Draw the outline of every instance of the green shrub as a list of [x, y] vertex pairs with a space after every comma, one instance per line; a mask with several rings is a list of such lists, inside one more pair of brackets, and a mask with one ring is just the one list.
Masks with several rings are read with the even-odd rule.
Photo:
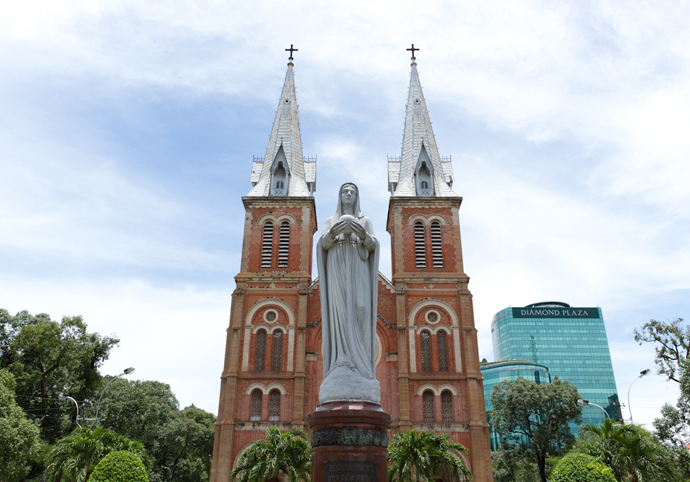
[[127, 451], [116, 451], [109, 454], [99, 462], [87, 482], [149, 482], [145, 468], [140, 458], [131, 452]]
[[551, 476], [551, 482], [617, 482], [610, 469], [605, 465], [592, 456], [577, 452], [572, 452], [561, 459], [554, 469]]

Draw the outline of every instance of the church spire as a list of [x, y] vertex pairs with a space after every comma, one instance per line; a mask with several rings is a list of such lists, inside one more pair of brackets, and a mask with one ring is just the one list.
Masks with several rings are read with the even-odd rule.
[[411, 74], [407, 105], [401, 157], [389, 160], [389, 189], [393, 196], [418, 197], [454, 197], [458, 195], [452, 190], [452, 167], [450, 159], [442, 159], [439, 154], [422, 90], [417, 69], [415, 51], [419, 51], [412, 43], [412, 48], [407, 50], [412, 52]]
[[273, 126], [264, 158], [255, 158], [252, 171], [251, 180], [253, 187], [247, 195], [251, 197], [270, 196], [305, 197], [312, 195], [316, 185], [315, 180], [315, 159], [306, 161], [303, 157], [293, 66], [293, 52], [298, 50], [291, 45], [290, 49], [286, 49], [290, 54], [287, 71]]

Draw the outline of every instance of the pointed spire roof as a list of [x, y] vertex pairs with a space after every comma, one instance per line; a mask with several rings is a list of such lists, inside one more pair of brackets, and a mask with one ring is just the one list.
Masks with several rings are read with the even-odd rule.
[[302, 197], [311, 196], [315, 186], [315, 167], [314, 162], [309, 162], [310, 166], [306, 166], [303, 157], [297, 101], [294, 78], [292, 51], [297, 51], [291, 47], [290, 59], [278, 107], [263, 162], [255, 160], [252, 175], [253, 187], [247, 196], [271, 196], [271, 181], [275, 168], [274, 164], [283, 160], [286, 164], [287, 178], [286, 185], [288, 197]]
[[454, 197], [458, 196], [452, 189], [452, 167], [450, 161], [440, 157], [419, 78], [414, 50], [413, 44], [410, 82], [407, 105], [401, 157], [399, 161], [399, 171], [396, 165], [397, 159], [389, 165], [389, 183], [393, 184], [392, 196], [399, 196], [414, 197], [418, 196], [415, 180], [415, 174], [421, 156], [431, 162], [433, 181], [433, 192], [432, 197]]

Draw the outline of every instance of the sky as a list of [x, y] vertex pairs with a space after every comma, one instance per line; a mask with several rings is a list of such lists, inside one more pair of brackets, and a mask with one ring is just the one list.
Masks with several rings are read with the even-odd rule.
[[[464, 198], [460, 213], [466, 274], [470, 276], [481, 357], [493, 360], [490, 320], [502, 308], [550, 300], [602, 308], [620, 397], [627, 406], [628, 387], [642, 369], [654, 367], [654, 348], [634, 342], [632, 330], [648, 321], [687, 317], [690, 280], [690, 8], [688, 2], [598, 1], [350, 1], [344, 2], [73, 0], [0, 2], [0, 308], [50, 314], [53, 319], [81, 314], [91, 330], [121, 339], [101, 371], [114, 376], [130, 365], [137, 369], [129, 378], [169, 382], [182, 407], [192, 404], [217, 414], [219, 385], [234, 277], [239, 271], [244, 209], [240, 198], [249, 192], [252, 157], [264, 155], [284, 78], [289, 46], [295, 45], [295, 75], [305, 156], [318, 156], [316, 203], [319, 223], [334, 211], [338, 185], [350, 180], [360, 185], [362, 209], [371, 218], [382, 242], [381, 272], [390, 278], [390, 239], [385, 229], [388, 202], [386, 156], [399, 156], [410, 72], [409, 47], [414, 42], [421, 81], [441, 156], [452, 156], [456, 192]], [[636, 381], [630, 392], [634, 421], [650, 425], [664, 403], [675, 403], [678, 387], [656, 373]]]

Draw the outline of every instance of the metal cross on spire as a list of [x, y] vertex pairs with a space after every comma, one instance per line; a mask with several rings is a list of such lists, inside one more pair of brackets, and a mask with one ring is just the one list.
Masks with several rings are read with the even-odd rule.
[[289, 51], [290, 53], [289, 60], [293, 60], [293, 53], [294, 51], [298, 51], [298, 49], [293, 48], [293, 44], [292, 43], [289, 49], [285, 49], [285, 51]]
[[419, 51], [420, 49], [414, 47], [414, 44], [411, 45], [411, 48], [405, 49], [412, 52], [412, 56], [411, 59], [414, 60], [416, 59], [415, 55], [415, 51]]

